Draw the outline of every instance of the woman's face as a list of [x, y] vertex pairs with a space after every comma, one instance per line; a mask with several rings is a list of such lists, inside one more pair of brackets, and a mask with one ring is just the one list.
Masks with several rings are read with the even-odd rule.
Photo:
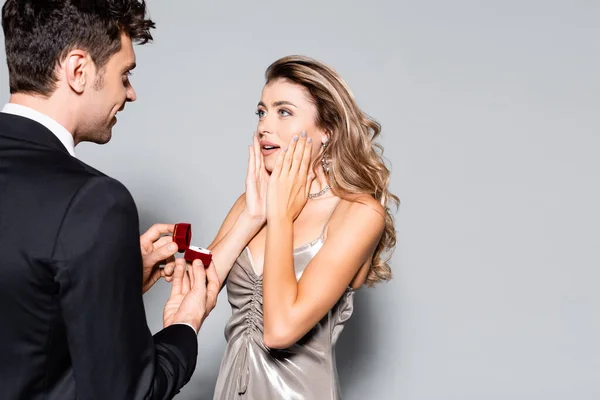
[[319, 152], [321, 143], [325, 138], [324, 132], [316, 126], [317, 109], [311, 101], [309, 92], [302, 86], [283, 79], [277, 79], [267, 84], [263, 89], [260, 102], [257, 107], [257, 114], [259, 119], [257, 128], [266, 169], [271, 173], [280, 150], [288, 145], [293, 136], [298, 135], [303, 131], [312, 139], [312, 159], [314, 160]]

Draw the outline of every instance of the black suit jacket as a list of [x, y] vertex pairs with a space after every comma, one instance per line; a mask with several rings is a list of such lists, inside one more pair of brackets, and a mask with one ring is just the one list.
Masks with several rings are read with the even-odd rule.
[[152, 336], [147, 325], [142, 296], [142, 266], [137, 209], [130, 194], [122, 184], [70, 156], [60, 141], [42, 125], [22, 117], [0, 113], [0, 399], [61, 399], [170, 399], [189, 381], [195, 367], [197, 355], [197, 338], [190, 326], [174, 325]]

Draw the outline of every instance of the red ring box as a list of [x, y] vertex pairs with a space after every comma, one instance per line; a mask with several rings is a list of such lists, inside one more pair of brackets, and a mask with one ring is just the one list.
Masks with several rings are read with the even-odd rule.
[[178, 246], [178, 252], [184, 252], [184, 259], [189, 262], [192, 262], [197, 259], [200, 259], [205, 266], [209, 266], [212, 259], [212, 255], [210, 250], [195, 246], [190, 246], [192, 234], [191, 228], [191, 224], [187, 223], [179, 223], [174, 225], [173, 240]]
[[197, 259], [201, 260], [205, 267], [209, 265], [212, 259], [212, 255], [210, 250], [195, 246], [191, 246], [184, 252], [184, 259], [189, 262], [192, 262]]

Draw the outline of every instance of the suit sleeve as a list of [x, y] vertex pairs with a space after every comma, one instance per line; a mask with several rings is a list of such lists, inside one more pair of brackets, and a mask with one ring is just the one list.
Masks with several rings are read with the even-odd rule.
[[94, 177], [79, 190], [72, 200], [61, 226], [52, 257], [57, 269], [56, 280], [60, 288], [58, 294], [66, 328], [78, 399], [171, 399], [189, 381], [196, 365], [197, 351], [197, 338], [193, 330], [184, 325], [173, 325], [152, 336], [147, 325], [142, 296], [142, 261], [139, 242], [139, 233], [137, 209], [129, 192], [119, 182], [107, 177]]

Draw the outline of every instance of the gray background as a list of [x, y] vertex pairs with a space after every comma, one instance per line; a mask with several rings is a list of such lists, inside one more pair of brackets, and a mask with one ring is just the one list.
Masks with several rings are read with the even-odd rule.
[[[279, 56], [298, 53], [313, 56], [335, 67], [353, 88], [360, 105], [383, 124], [383, 142], [393, 170], [391, 187], [404, 202], [397, 215], [398, 247], [392, 262], [394, 281], [358, 293], [355, 313], [338, 346], [338, 366], [345, 399], [496, 399], [591, 400], [600, 398], [600, 323], [599, 190], [600, 8], [598, 1], [380, 1], [226, 2], [150, 0], [149, 8], [158, 25], [154, 44], [137, 49], [139, 67], [131, 77], [139, 98], [119, 119], [112, 141], [103, 147], [86, 143], [77, 147], [78, 157], [126, 183], [138, 203], [143, 230], [155, 222], [192, 222], [195, 245], [209, 244], [234, 199], [243, 191], [247, 148], [256, 122], [255, 109], [263, 83], [264, 69]], [[223, 327], [231, 312], [223, 290], [218, 305], [202, 328], [197, 371], [178, 399], [210, 399], [224, 346]], [[161, 312], [169, 287], [162, 283], [145, 297], [151, 330], [161, 328]], [[0, 55], [0, 102], [9, 99], [4, 51]]]

